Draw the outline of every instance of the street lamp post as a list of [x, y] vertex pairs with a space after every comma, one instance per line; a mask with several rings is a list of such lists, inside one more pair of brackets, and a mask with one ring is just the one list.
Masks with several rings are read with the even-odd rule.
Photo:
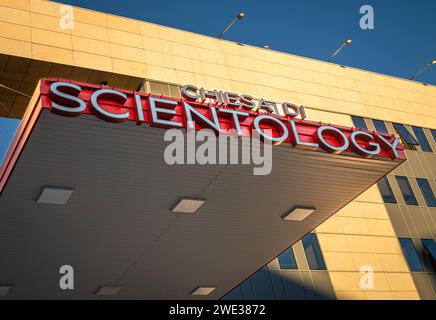
[[414, 79], [425, 71], [432, 65], [436, 64], [436, 60], [433, 60], [430, 62], [425, 66], [413, 75], [410, 79], [410, 80], [414, 80]]
[[224, 31], [219, 34], [218, 38], [222, 38], [225, 33], [239, 20], [240, 20], [245, 17], [246, 14], [244, 12], [240, 12], [236, 17], [227, 27]]
[[328, 62], [330, 62], [333, 58], [337, 56], [342, 49], [346, 46], [352, 43], [352, 40], [350, 39], [346, 39], [348, 40], [344, 41], [341, 45], [333, 54], [327, 61]]

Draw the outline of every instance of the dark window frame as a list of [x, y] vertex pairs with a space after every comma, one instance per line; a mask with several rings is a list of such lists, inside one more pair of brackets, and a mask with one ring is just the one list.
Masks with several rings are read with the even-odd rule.
[[389, 132], [384, 121], [375, 119], [372, 119], [373, 123], [376, 130], [378, 132], [389, 134]]
[[433, 151], [429, 142], [426, 136], [423, 128], [419, 127], [412, 126], [412, 129], [416, 138], [418, 141], [422, 151], [427, 152], [433, 152]]
[[[398, 185], [402, 194], [404, 200], [407, 205], [413, 205], [418, 206], [419, 204], [416, 197], [408, 178], [404, 176], [395, 176]], [[408, 190], [404, 190], [403, 186], [407, 188], [407, 189]], [[409, 193], [408, 195], [406, 191], [410, 192]], [[400, 183], [404, 181], [404, 184]]]
[[417, 151], [416, 146], [419, 145], [418, 141], [417, 141], [405, 126], [401, 124], [395, 123], [393, 123], [394, 128], [400, 137], [401, 141], [406, 149]]
[[[293, 247], [289, 248], [280, 255], [277, 258], [280, 269], [289, 270], [298, 270], [298, 266], [293, 249]], [[285, 260], [288, 259], [288, 261]]]
[[400, 236], [399, 240], [402, 251], [411, 272], [424, 272], [424, 266], [420, 258], [419, 257], [416, 247], [411, 238], [401, 237]]
[[434, 142], [436, 143], [436, 129], [430, 129], [431, 133], [433, 137]]
[[[368, 130], [368, 128], [365, 121], [365, 118], [358, 116], [351, 116], [354, 126], [357, 128], [365, 130]], [[361, 127], [361, 125], [357, 123], [359, 122], [362, 121], [362, 123], [364, 126], [365, 127]]]
[[[397, 201], [392, 189], [389, 181], [387, 177], [383, 177], [377, 184], [381, 195], [383, 199], [384, 203], [388, 203], [395, 204], [397, 203]], [[386, 187], [388, 194], [385, 194], [384, 192], [384, 188], [382, 187]]]
[[309, 233], [302, 239], [302, 243], [308, 264], [310, 270], [327, 270], [323, 255], [318, 241], [316, 233]]
[[429, 179], [421, 178], [416, 178], [416, 181], [420, 189], [424, 199], [428, 207], [436, 207], [436, 198], [432, 188], [428, 180]]

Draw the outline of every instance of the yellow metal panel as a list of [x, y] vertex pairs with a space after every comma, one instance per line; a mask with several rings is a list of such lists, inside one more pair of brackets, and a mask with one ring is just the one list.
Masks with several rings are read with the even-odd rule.
[[71, 29], [71, 34], [75, 36], [79, 36], [84, 38], [88, 38], [107, 42], [109, 41], [108, 30], [107, 28], [77, 21], [77, 22], [74, 23], [74, 27], [75, 28]]
[[415, 291], [416, 293], [416, 288], [413, 281], [412, 277], [410, 273], [386, 273], [385, 275], [389, 285], [391, 291], [404, 291], [408, 292]]
[[31, 29], [32, 43], [42, 44], [40, 45], [50, 46], [58, 48], [68, 49], [72, 50], [72, 43], [71, 36], [67, 34], [56, 32], [41, 29], [33, 28]]
[[140, 22], [135, 20], [108, 14], [106, 17], [107, 22], [107, 26], [108, 28], [120, 30], [133, 33], [141, 34], [141, 24]]
[[101, 27], [105, 27], [107, 26], [106, 15], [102, 13], [90, 10], [74, 7], [74, 18], [75, 22], [80, 22], [92, 25], [101, 26]]
[[33, 43], [31, 49], [32, 47], [32, 58], [45, 61], [60, 63], [70, 65], [74, 65], [73, 60], [73, 51], [67, 49], [44, 45]]
[[[67, 28], [61, 28], [60, 23], [60, 16], [56, 17], [37, 13], [31, 13], [30, 15], [30, 19], [31, 27], [34, 28], [42, 29], [46, 30], [59, 32], [61, 33], [70, 34], [71, 30]], [[74, 24], [74, 28], [73, 29], [78, 25]]]
[[108, 34], [110, 42], [128, 47], [133, 47], [142, 49], [144, 48], [143, 37], [139, 34], [111, 29], [107, 29]]
[[0, 0], [0, 6], [3, 6], [18, 9], [25, 10], [29, 10], [30, 6], [29, 4], [29, 0]]
[[84, 52], [90, 53], [98, 55], [108, 56], [108, 58], [111, 54], [109, 44], [106, 42], [92, 39], [73, 36], [72, 39], [72, 46], [74, 50]]
[[31, 41], [31, 34], [30, 27], [11, 23], [5, 22], [0, 21], [0, 37], [1, 37], [29, 42]]
[[16, 56], [29, 57], [31, 57], [31, 46], [29, 42], [19, 41], [21, 40], [16, 40], [0, 37], [0, 42], [2, 45], [0, 48], [0, 52], [4, 54]]
[[110, 45], [111, 55], [113, 58], [123, 59], [141, 63], [146, 61], [145, 60], [146, 56], [145, 55], [145, 50], [131, 47], [128, 47], [116, 44], [111, 43]]
[[147, 66], [144, 64], [125, 60], [117, 59], [113, 58], [112, 61], [113, 72], [123, 74], [134, 75], [132, 76], [143, 77], [147, 72]]
[[89, 53], [75, 51], [74, 54], [74, 64], [75, 66], [88, 68], [94, 69], [98, 68], [98, 70], [112, 72], [112, 67], [111, 58], [93, 54]]
[[358, 270], [354, 261], [351, 253], [343, 252], [324, 252], [324, 258], [327, 268], [330, 272], [337, 271], [354, 271]]
[[0, 21], [12, 23], [21, 25], [30, 26], [30, 12], [3, 6], [0, 6]]

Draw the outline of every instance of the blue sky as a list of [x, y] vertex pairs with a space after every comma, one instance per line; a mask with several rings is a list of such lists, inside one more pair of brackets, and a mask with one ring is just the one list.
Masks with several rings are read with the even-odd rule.
[[1, 165], [14, 136], [20, 122], [20, 120], [0, 117], [0, 167]]
[[[329, 0], [270, 0], [266, 1], [254, 0], [238, 0], [202, 1], [196, 0], [174, 1], [148, 1], [140, 0], [106, 1], [64, 0], [59, 2], [156, 23], [211, 36], [217, 36], [240, 10], [246, 12], [247, 16], [236, 24], [225, 36], [226, 39], [257, 46], [269, 45], [272, 49], [323, 60], [327, 59], [346, 38], [353, 38], [352, 45], [344, 49], [334, 62], [346, 65], [404, 78], [408, 78], [431, 60], [436, 58], [436, 1], [432, 0]], [[370, 5], [374, 8], [375, 30], [362, 30], [359, 26], [360, 15], [359, 10], [362, 5]], [[416, 80], [436, 85], [436, 64]]]

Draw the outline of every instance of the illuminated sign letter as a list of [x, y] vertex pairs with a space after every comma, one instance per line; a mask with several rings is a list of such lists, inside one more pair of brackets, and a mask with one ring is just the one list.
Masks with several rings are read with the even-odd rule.
[[136, 94], [134, 94], [135, 103], [137, 114], [138, 119], [137, 120], [138, 124], [144, 122], [144, 116], [143, 112], [141, 99], [140, 95]]
[[[361, 131], [354, 131], [351, 135], [350, 137], [351, 141], [351, 148], [354, 152], [363, 157], [370, 158], [374, 156], [379, 154], [381, 149], [379, 144], [371, 141], [375, 138], [369, 133]], [[364, 141], [368, 142], [368, 144], [371, 148], [371, 150], [369, 150], [361, 146], [357, 141], [358, 137], [359, 138]]]
[[200, 112], [198, 111], [193, 107], [188, 104], [189, 103], [184, 102], [184, 107], [187, 124], [187, 127], [191, 129], [195, 129], [195, 124], [194, 126], [195, 121], [193, 119], [193, 115], [198, 119], [199, 123], [203, 126], [209, 127], [217, 132], [221, 131], [219, 120], [217, 115], [216, 108], [213, 107], [209, 108], [210, 114], [212, 118], [213, 122], [205, 116]]
[[296, 125], [294, 121], [290, 121], [291, 128], [292, 132], [291, 141], [294, 147], [297, 148], [305, 149], [310, 150], [317, 150], [319, 146], [317, 143], [307, 142], [305, 142], [301, 141]]
[[124, 113], [118, 114], [120, 113], [114, 113], [107, 111], [100, 106], [98, 101], [99, 97], [110, 97], [114, 100], [118, 100], [122, 104], [126, 103], [127, 97], [124, 93], [117, 91], [109, 89], [101, 89], [94, 92], [91, 97], [91, 105], [93, 110], [99, 118], [106, 121], [111, 122], [119, 123], [127, 120], [129, 116], [129, 112], [128, 111]]
[[[330, 153], [337, 154], [339, 154], [343, 152], [348, 149], [349, 145], [349, 142], [347, 138], [343, 132], [339, 129], [334, 127], [328, 126], [322, 126], [317, 129], [316, 139], [322, 149]], [[331, 132], [332, 136], [338, 141], [342, 140], [342, 145], [336, 146], [329, 143], [324, 137], [324, 132], [326, 131]]]
[[[150, 96], [149, 99], [151, 119], [151, 125], [159, 127], [182, 127], [181, 123], [170, 120], [160, 119], [158, 113], [166, 114], [166, 118], [169, 119], [173, 118], [176, 114], [176, 111], [173, 109], [178, 105], [178, 101], [157, 98]], [[161, 107], [155, 106], [158, 102]]]
[[395, 159], [399, 158], [399, 155], [396, 149], [399, 143], [399, 139], [397, 138], [393, 138], [395, 139], [391, 142], [388, 140], [382, 135], [376, 135], [376, 139], [381, 145], [384, 149], [388, 149], [388, 154], [390, 155], [391, 159], [395, 160]]
[[197, 93], [198, 89], [196, 86], [192, 85], [185, 85], [180, 89], [181, 95], [184, 98], [191, 101], [195, 101], [199, 99], [200, 97]]
[[[79, 94], [82, 89], [80, 86], [70, 83], [62, 82], [53, 82], [50, 87], [50, 91], [52, 98], [52, 105], [51, 112], [64, 116], [72, 116], [70, 117], [79, 116], [86, 108], [85, 102], [78, 97]], [[71, 103], [77, 105], [72, 107], [66, 105], [62, 105], [65, 103]], [[63, 93], [58, 89], [63, 88]], [[59, 103], [55, 102], [56, 99]]]
[[300, 115], [300, 110], [298, 106], [292, 103], [283, 103], [282, 106], [285, 116], [294, 117], [298, 117], [296, 116]]
[[[270, 141], [274, 144], [277, 145], [282, 143], [288, 138], [289, 134], [289, 132], [287, 128], [283, 122], [276, 118], [272, 116], [266, 115], [262, 115], [256, 117], [253, 122], [253, 126], [258, 133], [259, 133], [261, 137]], [[279, 137], [274, 137], [269, 135], [261, 130], [260, 125], [260, 121], [264, 121], [274, 125], [275, 126], [280, 128], [281, 136]]]
[[237, 130], [237, 134], [240, 135], [242, 135], [242, 131], [240, 125], [239, 117], [243, 118], [243, 119], [249, 116], [249, 113], [230, 109], [225, 109], [221, 108], [218, 110], [222, 113], [227, 113], [232, 115], [232, 121], [233, 127]]

